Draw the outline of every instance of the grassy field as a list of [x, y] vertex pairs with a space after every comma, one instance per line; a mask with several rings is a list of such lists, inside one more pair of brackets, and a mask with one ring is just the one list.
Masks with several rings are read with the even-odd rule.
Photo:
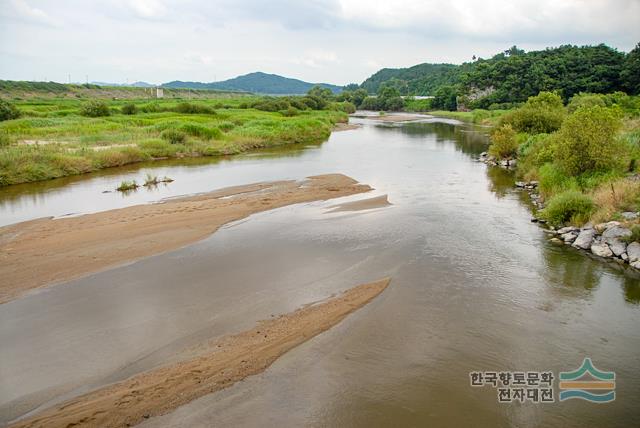
[[0, 122], [0, 186], [36, 181], [89, 172], [104, 168], [157, 159], [189, 157], [230, 155], [253, 149], [288, 144], [319, 142], [328, 138], [334, 123], [348, 120], [345, 113], [333, 110], [300, 110], [291, 108], [273, 112], [259, 110], [249, 107], [261, 99], [246, 97], [191, 100], [107, 100], [108, 116], [88, 117], [81, 114], [88, 101], [74, 98], [43, 98], [12, 101], [22, 114], [19, 118]]

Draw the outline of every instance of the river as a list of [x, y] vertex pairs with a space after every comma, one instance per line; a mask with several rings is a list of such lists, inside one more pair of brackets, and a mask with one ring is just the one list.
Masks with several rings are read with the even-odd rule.
[[[339, 172], [376, 188], [371, 194], [277, 209], [228, 225], [197, 244], [37, 292], [0, 306], [0, 423], [83, 392], [180, 358], [204, 340], [251, 327], [258, 320], [289, 311], [361, 283], [390, 275], [392, 283], [380, 297], [336, 326], [284, 355], [265, 371], [220, 392], [195, 400], [170, 414], [146, 421], [149, 426], [518, 426], [617, 427], [640, 426], [640, 280], [631, 274], [568, 248], [551, 245], [542, 229], [532, 222], [527, 195], [513, 188], [514, 176], [498, 168], [490, 168], [475, 159], [488, 143], [481, 130], [452, 121], [432, 119], [400, 124], [353, 118], [362, 128], [335, 133], [321, 145], [266, 151], [221, 160], [203, 159], [136, 165], [84, 176], [0, 189], [0, 225], [46, 216], [74, 215], [147, 202], [239, 184]], [[470, 387], [470, 371], [574, 371], [587, 356], [599, 370], [616, 372], [616, 401], [603, 405], [575, 399], [559, 402], [556, 387], [554, 403], [499, 403], [495, 387]], [[146, 173], [171, 176], [173, 183], [129, 194], [109, 193], [122, 179], [141, 179]], [[391, 206], [364, 211], [327, 213], [335, 203], [387, 194]]]

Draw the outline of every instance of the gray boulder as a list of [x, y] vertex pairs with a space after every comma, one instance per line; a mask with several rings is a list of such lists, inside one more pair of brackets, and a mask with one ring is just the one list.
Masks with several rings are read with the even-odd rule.
[[637, 269], [640, 269], [640, 261], [635, 261], [637, 262], [630, 263], [631, 266]]
[[561, 235], [572, 232], [575, 232], [579, 231], [579, 228], [572, 226], [568, 226], [558, 229], [557, 232], [560, 236]]
[[561, 235], [560, 236], [562, 240], [566, 243], [570, 243], [574, 242], [578, 235], [578, 233], [576, 232], [569, 232]]
[[633, 242], [627, 246], [627, 254], [629, 259], [629, 263], [631, 264], [640, 260], [640, 243], [636, 242]]
[[586, 250], [591, 248], [591, 245], [596, 234], [596, 231], [593, 229], [586, 229], [581, 231], [577, 238], [575, 240], [572, 245], [573, 247], [582, 249]]
[[613, 255], [612, 251], [606, 243], [595, 243], [591, 245], [591, 252], [597, 256], [602, 257], [612, 257]]
[[609, 228], [608, 228], [603, 232], [602, 236], [603, 242], [609, 243], [614, 240], [619, 239], [625, 237], [631, 236], [632, 232], [628, 229], [618, 226], [614, 226]]
[[624, 254], [626, 253], [627, 245], [625, 242], [617, 238], [613, 238], [604, 242], [607, 242], [611, 250], [616, 256], [620, 257]]
[[639, 213], [635, 212], [622, 212], [621, 215], [625, 220], [633, 220], [638, 218], [639, 217]]

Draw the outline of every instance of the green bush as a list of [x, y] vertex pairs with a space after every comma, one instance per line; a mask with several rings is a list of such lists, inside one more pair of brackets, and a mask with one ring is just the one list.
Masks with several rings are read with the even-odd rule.
[[604, 107], [609, 106], [604, 95], [600, 94], [584, 93], [580, 93], [573, 96], [570, 100], [567, 106], [568, 111], [572, 113], [580, 108], [585, 107], [590, 107], [597, 106]]
[[110, 111], [108, 105], [104, 101], [96, 100], [92, 100], [82, 105], [80, 109], [80, 114], [84, 116], [91, 117], [102, 117], [110, 115]]
[[214, 127], [212, 128], [202, 125], [194, 123], [186, 123], [180, 126], [179, 130], [184, 132], [187, 134], [207, 140], [214, 139], [218, 139], [222, 138], [223, 134], [219, 129]]
[[296, 116], [299, 114], [299, 110], [296, 108], [292, 106], [289, 106], [286, 110], [282, 110], [280, 113], [284, 116], [287, 117], [291, 117]]
[[549, 200], [547, 205], [540, 213], [542, 217], [554, 226], [559, 226], [569, 222], [576, 224], [582, 224], [588, 220], [594, 209], [594, 204], [591, 198], [575, 190], [569, 190], [556, 195]]
[[21, 114], [17, 107], [10, 102], [2, 99], [0, 99], [0, 121], [9, 120], [19, 118]]
[[167, 129], [161, 132], [161, 138], [167, 141], [172, 144], [183, 144], [186, 140], [186, 135], [184, 132], [174, 129]]
[[356, 107], [352, 102], [346, 101], [342, 101], [344, 102], [336, 102], [331, 105], [332, 109], [350, 114], [355, 113], [356, 109]]
[[491, 145], [488, 150], [491, 155], [499, 159], [509, 159], [515, 156], [518, 148], [518, 144], [516, 138], [516, 134], [511, 125], [503, 125], [503, 126], [493, 131], [491, 137]]
[[550, 133], [559, 129], [565, 117], [565, 111], [562, 103], [562, 99], [557, 95], [549, 92], [541, 92], [538, 96], [530, 97], [526, 103], [521, 107], [511, 112], [504, 115], [501, 119], [501, 124], [510, 124], [518, 132], [524, 132], [532, 134], [545, 133]]
[[211, 107], [202, 105], [194, 104], [186, 102], [181, 102], [171, 110], [178, 113], [187, 114], [215, 114], [215, 111]]
[[556, 160], [567, 175], [578, 175], [585, 172], [605, 170], [622, 167], [620, 155], [623, 151], [623, 143], [620, 139], [616, 138], [616, 134], [621, 127], [621, 119], [617, 110], [597, 106], [581, 108], [566, 118], [556, 136]]
[[129, 115], [135, 115], [137, 112], [137, 108], [135, 104], [130, 103], [122, 106], [121, 110], [122, 114]]
[[366, 97], [362, 102], [360, 106], [361, 109], [365, 110], [369, 110], [374, 111], [382, 109], [379, 105], [378, 100], [376, 97]]

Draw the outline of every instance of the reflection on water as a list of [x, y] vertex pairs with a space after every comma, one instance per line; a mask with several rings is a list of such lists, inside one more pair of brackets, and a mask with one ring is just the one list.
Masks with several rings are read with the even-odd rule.
[[[390, 275], [393, 283], [380, 297], [336, 327], [286, 354], [264, 373], [185, 406], [170, 415], [149, 420], [147, 426], [526, 426], [638, 426], [640, 389], [640, 287], [638, 277], [616, 265], [595, 260], [565, 246], [552, 246], [539, 226], [530, 222], [530, 206], [526, 193], [514, 190], [512, 173], [479, 163], [475, 156], [486, 149], [486, 137], [469, 126], [432, 122], [383, 124], [361, 119], [362, 129], [337, 133], [324, 145], [271, 150], [223, 160], [202, 159], [140, 166], [72, 180], [64, 187], [33, 186], [22, 194], [16, 191], [0, 208], [5, 224], [12, 218], [26, 219], [73, 210], [81, 212], [114, 207], [249, 182], [340, 172], [375, 187], [374, 193], [345, 199], [350, 200], [388, 194], [391, 207], [362, 212], [325, 213], [336, 201], [292, 206], [252, 216], [249, 220], [230, 225], [196, 245], [59, 286], [0, 307], [0, 415], [7, 414], [10, 404], [39, 405], [64, 393], [75, 394], [82, 385], [100, 386], [173, 359], [185, 348], [213, 336], [250, 327], [254, 322], [317, 300], [362, 282]], [[600, 369], [616, 371], [617, 401], [603, 406], [576, 400], [548, 405], [498, 404], [495, 389], [469, 387], [469, 371], [573, 370], [588, 355]], [[149, 173], [173, 177], [176, 181], [150, 195], [145, 190], [129, 196], [100, 193], [107, 185]]]

